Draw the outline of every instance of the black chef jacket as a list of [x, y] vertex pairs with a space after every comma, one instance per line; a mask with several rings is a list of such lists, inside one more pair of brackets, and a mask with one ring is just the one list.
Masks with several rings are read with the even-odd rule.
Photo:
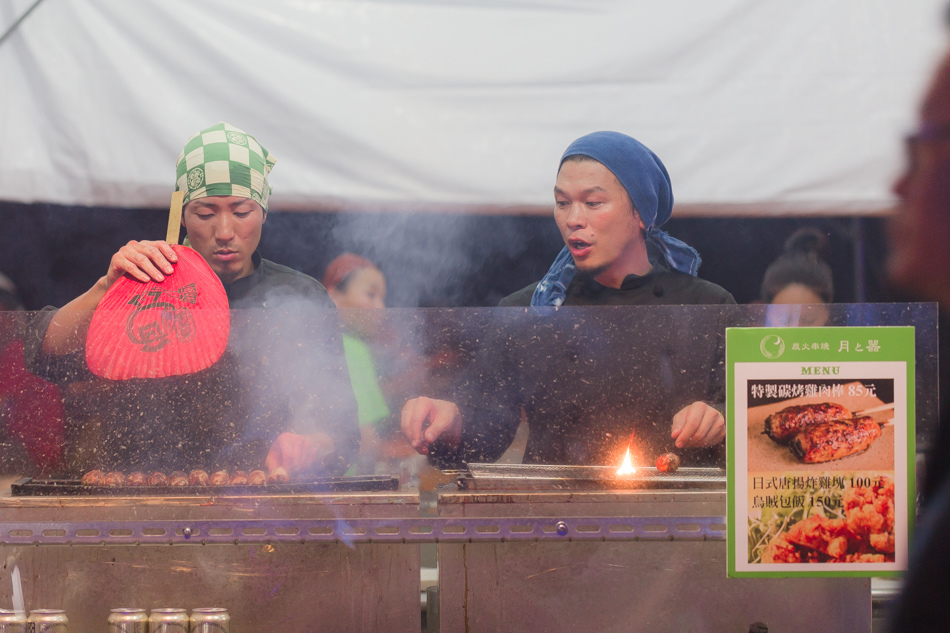
[[[212, 367], [194, 374], [157, 379], [105, 380], [91, 375], [82, 353], [58, 357], [43, 354], [41, 345], [56, 308], [44, 308], [27, 327], [24, 340], [27, 365], [34, 373], [59, 384], [85, 382], [83, 391], [98, 394], [86, 400], [83, 416], [87, 423], [101, 427], [92, 454], [78, 456], [79, 467], [126, 470], [252, 469], [264, 467], [264, 459], [273, 440], [283, 431], [302, 433], [325, 432], [334, 438], [337, 452], [318, 466], [318, 474], [342, 474], [359, 451], [356, 407], [348, 379], [336, 311], [323, 285], [308, 276], [254, 254], [255, 272], [225, 286], [231, 311], [231, 327], [226, 352]], [[73, 429], [72, 437], [91, 430]]]
[[[468, 373], [460, 380], [456, 398], [463, 416], [463, 433], [458, 451], [437, 442], [431, 447], [431, 460], [440, 467], [459, 467], [463, 462], [495, 462], [510, 445], [524, 409], [530, 432], [523, 462], [527, 463], [594, 465], [615, 464], [629, 443], [638, 463], [652, 463], [656, 456], [675, 447], [670, 432], [673, 415], [692, 402], [705, 401], [718, 406], [724, 401], [724, 329], [734, 300], [728, 292], [714, 284], [654, 263], [652, 271], [644, 276], [628, 275], [620, 289], [610, 289], [580, 274], [570, 283], [563, 308], [528, 308], [535, 284], [505, 298], [499, 305], [523, 309], [498, 309], [482, 324], [469, 324], [476, 338], [485, 341]], [[724, 465], [724, 446], [687, 452], [684, 463]]]

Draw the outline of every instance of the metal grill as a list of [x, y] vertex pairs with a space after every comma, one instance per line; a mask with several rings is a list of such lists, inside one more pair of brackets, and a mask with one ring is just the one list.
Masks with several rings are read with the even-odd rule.
[[259, 485], [195, 486], [172, 487], [168, 486], [88, 486], [75, 479], [40, 479], [24, 478], [11, 485], [11, 494], [15, 497], [41, 496], [202, 496], [255, 495], [259, 496], [335, 492], [373, 492], [398, 490], [399, 482], [396, 476], [320, 477], [310, 481], [291, 481], [286, 483]]
[[467, 470], [460, 473], [458, 479], [460, 488], [468, 490], [575, 490], [622, 489], [726, 489], [726, 471], [718, 468], [681, 467], [675, 473], [664, 473], [653, 467], [638, 467], [635, 474], [617, 476], [615, 467], [529, 464], [469, 464]]

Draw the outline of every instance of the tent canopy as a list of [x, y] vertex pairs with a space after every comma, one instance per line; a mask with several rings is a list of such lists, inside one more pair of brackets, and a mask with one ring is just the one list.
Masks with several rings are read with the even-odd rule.
[[[144, 2], [115, 0], [43, 0], [0, 46], [0, 200], [133, 207], [164, 207], [174, 184], [176, 158], [189, 135], [222, 119], [254, 134], [279, 159], [272, 176], [272, 209], [410, 209], [548, 213], [558, 157], [571, 140], [592, 130], [615, 129], [639, 138], [664, 160], [672, 177], [678, 214], [880, 214], [894, 203], [888, 186], [901, 165], [900, 137], [914, 123], [916, 103], [944, 43], [943, 0], [800, 0], [791, 3], [750, 0], [171, 0]], [[0, 32], [6, 31], [36, 0], [0, 2]]]

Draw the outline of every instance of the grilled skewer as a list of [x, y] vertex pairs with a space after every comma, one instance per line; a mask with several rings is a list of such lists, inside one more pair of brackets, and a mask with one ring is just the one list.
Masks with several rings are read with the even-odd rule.
[[85, 473], [81, 479], [82, 485], [93, 486], [100, 486], [104, 484], [105, 477], [105, 473], [101, 470], [96, 469]]
[[193, 469], [188, 476], [190, 486], [208, 486], [210, 479], [208, 474], [206, 471], [199, 469]]

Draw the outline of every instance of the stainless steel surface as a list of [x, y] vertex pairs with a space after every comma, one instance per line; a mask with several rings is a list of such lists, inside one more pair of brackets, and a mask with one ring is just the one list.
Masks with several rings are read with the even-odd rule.
[[[229, 609], [232, 633], [271, 631], [311, 633], [317, 623], [327, 631], [420, 633], [421, 625], [419, 601], [419, 546], [410, 544], [275, 543], [202, 546], [33, 546], [0, 548], [4, 561], [14, 561], [24, 573], [24, 597], [28, 604], [64, 605], [68, 612], [71, 630], [79, 633], [105, 631], [110, 606], [118, 604], [159, 605], [176, 604], [188, 609], [217, 605]], [[11, 595], [10, 573], [0, 575], [0, 596]]]
[[617, 468], [605, 466], [583, 466], [528, 464], [485, 464], [476, 463], [468, 465], [468, 469], [459, 474], [460, 488], [472, 490], [564, 490], [605, 489], [669, 489], [696, 488], [725, 490], [726, 478], [724, 470], [716, 468], [682, 467], [673, 473], [664, 473], [653, 467], [638, 467], [635, 473], [627, 475], [617, 475]]
[[422, 543], [458, 541], [539, 540], [588, 540], [725, 539], [725, 518], [721, 516], [635, 517], [614, 517], [566, 516], [556, 521], [544, 518], [478, 517], [396, 519], [364, 519], [263, 521], [159, 522], [94, 522], [8, 523], [0, 524], [0, 545], [168, 545], [300, 542], [341, 543]]
[[573, 517], [614, 517], [620, 519], [640, 517], [725, 517], [727, 494], [723, 491], [684, 490], [662, 491], [645, 490], [533, 491], [471, 491], [442, 489], [438, 497], [439, 517], [468, 518], [481, 517], [516, 517], [536, 519], [547, 518], [568, 520]]
[[[440, 504], [468, 508], [468, 513], [444, 511], [441, 517], [420, 517], [418, 495], [401, 493], [254, 497], [0, 497], [0, 511], [7, 520], [0, 522], [0, 544], [169, 545], [301, 542], [334, 543], [387, 543], [519, 540], [605, 540], [725, 538], [725, 495], [719, 492], [618, 490], [606, 491], [459, 492], [440, 496]], [[530, 520], [506, 514], [504, 509], [528, 503], [542, 510]], [[656, 511], [675, 499], [684, 515], [667, 517]], [[489, 515], [477, 512], [487, 504], [496, 509]], [[640, 516], [629, 512], [631, 502], [641, 509]]]
[[[657, 633], [749, 631], [749, 624], [759, 620], [769, 625], [771, 631], [833, 633], [844, 631], [871, 631], [870, 579], [860, 578], [795, 578], [739, 579], [726, 577], [727, 544], [723, 538], [610, 540], [577, 540], [569, 531], [558, 544], [549, 539], [535, 541], [448, 543], [439, 544], [441, 632], [544, 631], [548, 633], [583, 631], [624, 631]], [[716, 517], [725, 531], [726, 494], [718, 492], [686, 491], [559, 491], [492, 494], [474, 491], [443, 491], [438, 502], [442, 517], [500, 517], [521, 522], [545, 521], [553, 527], [591, 514], [660, 525], [684, 521], [700, 522]]]
[[753, 621], [763, 621], [776, 632], [838, 633], [871, 630], [870, 580], [861, 578], [787, 579], [726, 579], [726, 545], [725, 541], [647, 542], [492, 543], [450, 544], [440, 545], [440, 574], [441, 632], [543, 631], [550, 633], [585, 631], [661, 632], [702, 631], [717, 632], [746, 631]]
[[424, 596], [425, 600], [426, 622], [425, 633], [440, 633], [439, 624], [441, 619], [439, 605], [439, 596], [437, 587], [428, 587], [425, 592]]
[[[23, 574], [23, 590], [28, 605], [64, 605], [74, 631], [104, 631], [111, 606], [129, 604], [147, 607], [172, 604], [187, 608], [221, 605], [230, 611], [234, 633], [257, 630], [312, 631], [315, 622], [331, 630], [366, 632], [389, 631], [418, 633], [422, 625], [419, 605], [420, 547], [398, 539], [379, 544], [347, 523], [369, 521], [380, 528], [419, 516], [419, 498], [415, 493], [349, 493], [340, 494], [257, 497], [150, 497], [20, 498], [0, 497], [0, 557], [8, 566], [17, 565]], [[12, 594], [11, 574], [0, 574], [0, 596]]]

